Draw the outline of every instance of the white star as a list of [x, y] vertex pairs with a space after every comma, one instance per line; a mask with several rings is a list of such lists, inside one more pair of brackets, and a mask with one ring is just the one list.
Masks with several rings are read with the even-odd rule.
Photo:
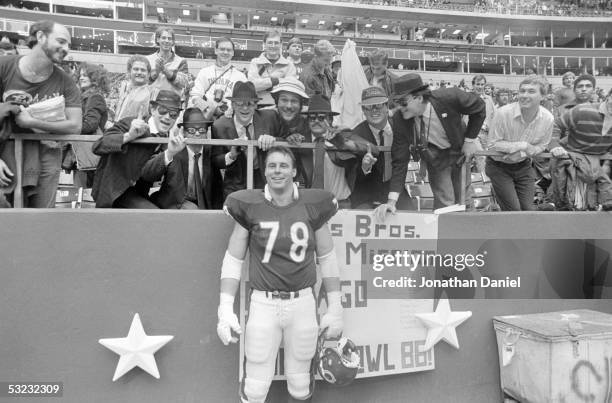
[[149, 336], [145, 334], [138, 312], [136, 313], [131, 324], [127, 337], [121, 338], [114, 338], [100, 339], [99, 343], [121, 356], [112, 380], [115, 381], [133, 368], [137, 366], [158, 379], [160, 377], [154, 356], [154, 353], [175, 337], [166, 335], [162, 336]]
[[426, 351], [433, 347], [438, 341], [443, 340], [457, 349], [459, 348], [459, 345], [456, 332], [456, 327], [460, 325], [472, 315], [472, 311], [455, 312], [451, 312], [448, 299], [440, 299], [434, 313], [423, 313], [414, 315], [428, 328], [426, 343], [423, 349]]

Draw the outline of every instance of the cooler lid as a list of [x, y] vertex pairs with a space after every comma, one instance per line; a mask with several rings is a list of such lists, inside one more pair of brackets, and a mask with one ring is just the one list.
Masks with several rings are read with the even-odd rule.
[[596, 311], [584, 309], [573, 310], [533, 314], [496, 316], [492, 319], [496, 322], [504, 324], [546, 337], [570, 337], [592, 335], [608, 334], [612, 335], [612, 315]]

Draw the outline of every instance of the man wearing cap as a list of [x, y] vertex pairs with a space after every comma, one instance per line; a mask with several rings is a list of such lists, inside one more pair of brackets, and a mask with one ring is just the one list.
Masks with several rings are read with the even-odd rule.
[[206, 139], [209, 126], [213, 123], [197, 108], [188, 108], [183, 115], [182, 123], [178, 124], [179, 130], [176, 135], [170, 135], [170, 141], [167, 149], [163, 152], [155, 154], [144, 166], [142, 170], [142, 179], [150, 183], [162, 180], [160, 190], [150, 195], [150, 200], [160, 208], [165, 209], [212, 209], [212, 199], [213, 193], [210, 148], [199, 144], [192, 144], [186, 145], [185, 139]]
[[[431, 92], [418, 74], [410, 73], [401, 77], [395, 82], [393, 92], [400, 106], [392, 119], [393, 134], [392, 173], [388, 201], [377, 208], [376, 214], [379, 219], [384, 220], [387, 212], [395, 212], [398, 198], [405, 190], [404, 186], [411, 149], [418, 150], [422, 165], [425, 163], [434, 198], [434, 209], [457, 204], [464, 204], [467, 200], [460, 200], [462, 166], [465, 160], [471, 160], [475, 152], [481, 149], [477, 136], [486, 117], [486, 107], [484, 102], [478, 95], [462, 91], [457, 88], [442, 88]], [[466, 171], [464, 192], [467, 196], [472, 176]], [[462, 119], [462, 115], [468, 115], [467, 127]]]
[[[151, 183], [141, 180], [141, 170], [150, 157], [160, 149], [159, 144], [131, 144], [132, 141], [142, 137], [167, 137], [179, 114], [181, 105], [181, 98], [175, 91], [160, 90], [153, 97], [151, 104], [151, 116], [145, 121], [145, 112], [142, 107], [137, 116], [125, 118], [116, 123], [105, 132], [104, 136], [93, 144], [92, 149], [94, 153], [101, 156], [97, 169], [92, 190], [92, 195], [98, 208], [141, 208], [154, 209], [159, 208], [147, 198]], [[169, 147], [174, 146], [170, 142]]]
[[263, 104], [272, 105], [273, 101], [270, 94], [270, 90], [279, 83], [279, 79], [291, 76], [296, 76], [296, 68], [292, 62], [282, 56], [282, 41], [280, 32], [275, 30], [266, 33], [263, 40], [265, 49], [261, 55], [251, 60], [247, 76], [249, 81], [254, 84], [258, 95], [261, 99]]
[[[355, 185], [351, 195], [351, 202], [352, 208], [361, 209], [370, 209], [387, 200], [392, 170], [391, 151], [378, 154], [375, 147], [371, 147], [361, 160], [361, 166], [357, 170], [357, 175]], [[382, 88], [372, 86], [363, 90], [361, 98], [361, 107], [366, 119], [353, 129], [353, 134], [367, 141], [373, 145], [391, 147], [393, 142], [393, 131], [388, 116], [388, 98]]]
[[300, 75], [299, 79], [303, 82], [306, 89], [306, 93], [310, 96], [316, 93], [322, 94], [331, 99], [335, 86], [335, 81], [330, 68], [332, 59], [336, 51], [332, 44], [326, 40], [319, 40], [314, 47], [314, 51], [315, 55], [311, 62], [306, 65]]
[[[256, 110], [258, 101], [262, 99], [257, 96], [255, 85], [251, 82], [239, 82], [235, 83], [231, 97], [227, 97], [232, 101], [233, 118], [222, 116], [215, 121], [212, 127], [212, 139], [244, 139], [257, 140], [259, 149], [255, 150], [253, 182], [255, 188], [262, 188], [265, 184], [264, 169], [265, 151], [275, 143], [276, 113], [272, 110]], [[223, 181], [223, 201], [232, 192], [246, 188], [247, 182], [247, 165], [246, 154], [242, 147], [232, 146], [214, 146], [212, 152], [213, 166], [218, 169], [225, 169]]]

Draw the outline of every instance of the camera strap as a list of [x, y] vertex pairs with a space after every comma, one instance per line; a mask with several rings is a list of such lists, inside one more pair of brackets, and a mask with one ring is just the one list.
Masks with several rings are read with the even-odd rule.
[[[205, 98], [206, 95], [205, 95], [216, 82], [221, 78], [229, 71], [233, 69], [234, 67], [232, 64], [231, 66], [218, 76], [208, 85], [207, 89], [203, 92]], [[227, 86], [226, 84], [226, 88], [227, 90]]]

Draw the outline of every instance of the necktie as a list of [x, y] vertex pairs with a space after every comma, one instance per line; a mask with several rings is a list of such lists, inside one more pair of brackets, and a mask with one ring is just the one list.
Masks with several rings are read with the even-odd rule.
[[206, 203], [203, 192], [202, 187], [202, 182], [200, 174], [199, 163], [200, 156], [203, 155], [200, 153], [194, 153], [194, 169], [193, 174], [195, 191], [196, 195], [197, 204], [199, 209], [206, 209]]
[[314, 160], [314, 171], [313, 175], [312, 188], [324, 189], [324, 164], [325, 148], [324, 144], [325, 140], [324, 137], [319, 137], [315, 139]]
[[[384, 168], [383, 177], [383, 182], [387, 182], [391, 177], [392, 172], [391, 155], [391, 151], [387, 151], [383, 153]], [[386, 134], [384, 130], [379, 130], [379, 141], [381, 145], [386, 146], [391, 146], [392, 141], [392, 137], [390, 135]]]

